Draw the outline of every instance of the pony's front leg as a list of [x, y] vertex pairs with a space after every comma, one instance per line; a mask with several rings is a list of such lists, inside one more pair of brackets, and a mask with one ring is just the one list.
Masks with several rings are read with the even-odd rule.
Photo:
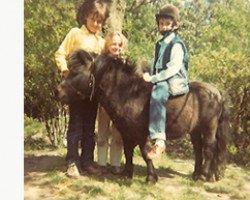
[[123, 140], [124, 146], [125, 162], [125, 167], [121, 174], [121, 175], [126, 177], [131, 178], [133, 177], [133, 152], [134, 148], [130, 143], [128, 140], [124, 139]]
[[146, 163], [147, 167], [147, 175], [146, 182], [150, 183], [154, 183], [153, 184], [157, 182], [158, 181], [158, 177], [155, 171], [155, 170], [152, 160], [147, 158], [145, 151], [145, 148], [147, 148], [147, 144], [139, 144], [140, 150], [143, 158]]

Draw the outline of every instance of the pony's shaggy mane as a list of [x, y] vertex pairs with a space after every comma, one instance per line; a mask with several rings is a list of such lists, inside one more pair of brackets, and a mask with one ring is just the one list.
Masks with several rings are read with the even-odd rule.
[[69, 70], [76, 74], [80, 73], [85, 70], [86, 67], [90, 68], [91, 64], [91, 63], [97, 55], [98, 54], [93, 53], [89, 53], [85, 51], [80, 49], [81, 50], [77, 50], [70, 54], [67, 58], [67, 63]]
[[[102, 74], [104, 71], [107, 72], [115, 68], [119, 68], [119, 70], [121, 70], [130, 75], [134, 74], [136, 72], [136, 68], [135, 64], [132, 64], [126, 60], [125, 61], [121, 58], [114, 58], [110, 56], [107, 54], [102, 54], [94, 61], [99, 64], [97, 69], [95, 65], [92, 70], [94, 70], [98, 74]], [[98, 63], [102, 63], [101, 65]]]
[[[121, 93], [121, 94], [125, 94], [131, 97], [136, 95], [136, 96], [142, 91], [148, 91], [150, 90], [145, 90], [145, 87], [149, 87], [152, 85], [149, 83], [145, 83], [147, 82], [142, 81], [142, 78], [140, 70], [138, 69], [134, 63], [131, 63], [126, 60], [125, 61], [121, 58], [114, 58], [106, 54], [101, 54], [103, 55], [98, 56], [95, 61], [96, 65], [93, 66], [92, 70], [96, 76], [96, 80], [101, 80], [101, 78], [104, 73], [106, 74], [110, 72], [111, 73], [117, 76], [113, 78], [114, 83], [112, 84], [118, 84], [119, 91], [126, 91], [126, 93], [122, 92]], [[97, 64], [98, 68], [96, 66]]]

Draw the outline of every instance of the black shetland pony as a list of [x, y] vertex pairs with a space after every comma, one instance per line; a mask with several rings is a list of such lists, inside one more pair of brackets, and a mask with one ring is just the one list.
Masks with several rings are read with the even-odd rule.
[[[146, 157], [145, 148], [149, 148], [149, 133], [148, 129], [149, 119], [149, 104], [152, 84], [144, 81], [135, 66], [123, 61], [119, 59], [115, 59], [105, 54], [98, 56], [94, 61], [90, 69], [84, 65], [89, 54], [82, 51], [77, 51], [71, 56], [80, 62], [77, 64], [70, 66], [71, 69], [82, 64], [82, 71], [80, 80], [79, 97], [83, 98], [96, 97], [101, 105], [104, 107], [122, 136], [124, 144], [124, 151], [126, 160], [123, 175], [132, 178], [133, 174], [133, 151], [136, 145], [139, 145], [143, 158], [147, 165], [147, 177], [146, 181], [154, 183], [158, 180], [152, 161]], [[200, 179], [206, 181], [219, 180], [225, 168], [227, 137], [227, 111], [224, 104], [224, 101], [219, 91], [211, 85], [203, 82], [190, 82], [190, 92], [184, 95], [171, 98], [167, 103], [167, 135], [168, 139], [176, 139], [190, 133], [195, 155], [195, 164], [194, 171], [192, 176], [194, 180]], [[69, 92], [64, 92], [60, 99], [70, 99]]]

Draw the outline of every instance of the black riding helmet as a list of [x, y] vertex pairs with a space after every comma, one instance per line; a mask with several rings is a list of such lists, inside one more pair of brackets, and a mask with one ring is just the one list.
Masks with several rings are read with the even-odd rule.
[[157, 25], [158, 23], [160, 18], [168, 17], [172, 17], [176, 24], [178, 22], [179, 16], [179, 12], [178, 8], [170, 4], [166, 4], [160, 8], [159, 13], [155, 15], [156, 17]]

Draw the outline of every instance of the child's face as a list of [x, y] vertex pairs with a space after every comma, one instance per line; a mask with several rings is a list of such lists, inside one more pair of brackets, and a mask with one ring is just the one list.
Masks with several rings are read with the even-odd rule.
[[174, 20], [171, 18], [160, 18], [159, 20], [159, 24], [158, 28], [159, 26], [159, 31], [162, 33], [168, 32], [173, 30], [174, 24]]
[[93, 15], [89, 15], [86, 20], [86, 26], [89, 31], [94, 34], [98, 31], [101, 30], [101, 29], [103, 25], [103, 19], [101, 17], [91, 14]]
[[114, 57], [116, 57], [120, 55], [122, 48], [122, 41], [121, 37], [120, 37], [117, 35], [115, 35], [112, 39], [109, 46], [108, 47], [108, 52]]

